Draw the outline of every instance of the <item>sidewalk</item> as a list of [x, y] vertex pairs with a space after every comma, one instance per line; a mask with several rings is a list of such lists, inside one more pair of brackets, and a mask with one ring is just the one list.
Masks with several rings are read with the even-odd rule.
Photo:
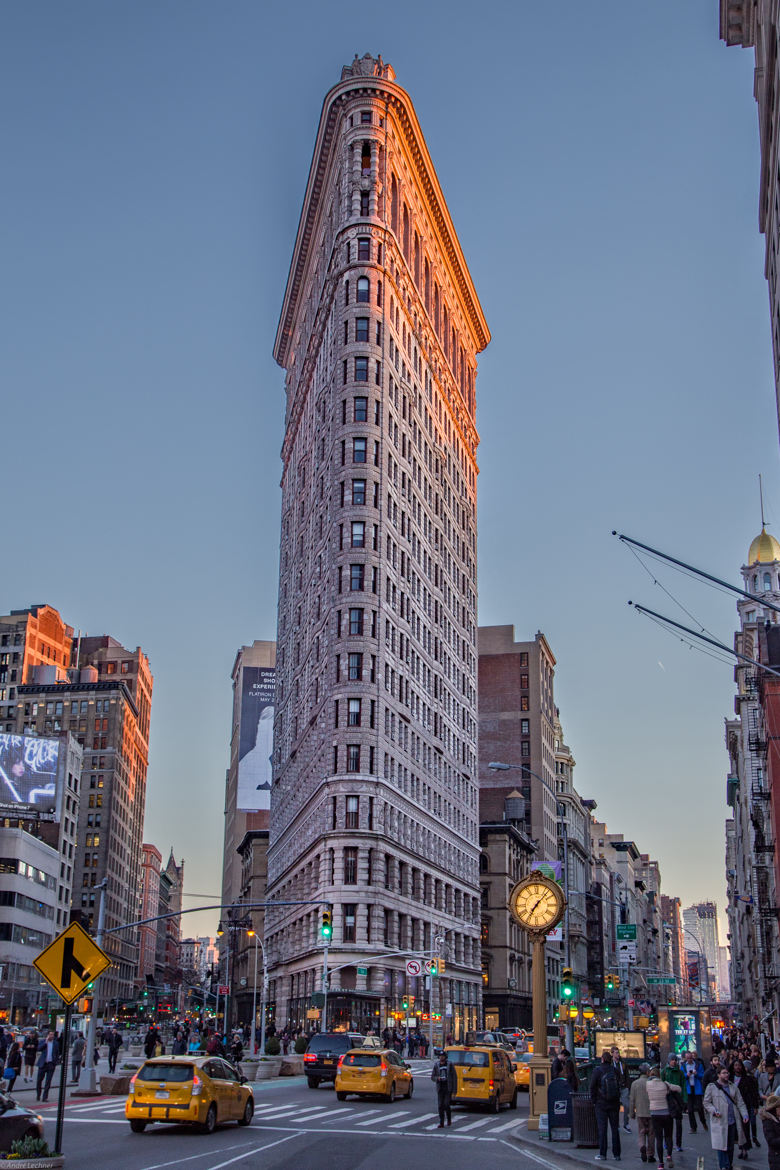
[[[36, 1104], [37, 1069], [35, 1069], [32, 1078], [26, 1082], [22, 1076], [18, 1076], [12, 1091], [12, 1095], [29, 1108]], [[87, 1079], [83, 1068], [81, 1072], [80, 1083], [71, 1085], [70, 1076], [70, 1062], [67, 1070], [66, 1099], [83, 1100], [96, 1099], [91, 1097], [78, 1097], [79, 1090], [83, 1090], [87, 1083]], [[56, 1069], [52, 1080], [47, 1102], [39, 1104], [57, 1104], [62, 1067], [61, 1063]], [[96, 1067], [96, 1087], [99, 1096], [100, 1077], [109, 1073], [107, 1057], [102, 1057]], [[124, 1053], [120, 1053], [117, 1062], [117, 1073], [120, 1072]]]
[[[547, 1137], [519, 1128], [512, 1132], [511, 1136], [519, 1145], [541, 1156], [549, 1157], [556, 1161], [563, 1160], [568, 1163], [593, 1166], [598, 1149], [576, 1147], [573, 1142], [550, 1142]], [[698, 1158], [703, 1158], [706, 1170], [717, 1170], [718, 1163], [717, 1152], [712, 1149], [709, 1132], [698, 1128], [696, 1133], [690, 1133], [687, 1117], [683, 1120], [682, 1151], [673, 1150], [674, 1170], [696, 1170]], [[621, 1163], [639, 1168], [644, 1165], [640, 1159], [637, 1124], [635, 1118], [631, 1124], [631, 1134], [621, 1128]], [[765, 1143], [759, 1129], [760, 1148], [753, 1147], [748, 1154], [747, 1160], [738, 1160], [736, 1149], [734, 1165], [749, 1170], [750, 1166], [765, 1168], [767, 1155]], [[658, 1163], [654, 1160], [647, 1164], [649, 1170], [653, 1169]], [[610, 1143], [607, 1161], [613, 1162]]]

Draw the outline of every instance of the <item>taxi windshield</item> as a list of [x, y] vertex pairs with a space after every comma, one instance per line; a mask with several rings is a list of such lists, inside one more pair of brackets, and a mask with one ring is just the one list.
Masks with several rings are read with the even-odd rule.
[[344, 1056], [342, 1060], [342, 1066], [367, 1067], [378, 1067], [381, 1063], [381, 1057], [379, 1054], [359, 1053], [351, 1053]]
[[138, 1075], [138, 1079], [145, 1082], [186, 1082], [193, 1079], [194, 1067], [190, 1064], [168, 1063], [164, 1064], [150, 1064], [144, 1065]]
[[485, 1052], [472, 1051], [466, 1050], [452, 1050], [447, 1053], [449, 1063], [461, 1066], [484, 1067], [488, 1067], [489, 1063], [489, 1054]]

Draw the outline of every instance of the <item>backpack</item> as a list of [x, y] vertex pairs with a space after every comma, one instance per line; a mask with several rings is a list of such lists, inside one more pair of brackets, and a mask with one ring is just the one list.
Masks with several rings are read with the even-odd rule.
[[601, 1099], [608, 1104], [615, 1104], [620, 1102], [620, 1090], [617, 1075], [614, 1067], [610, 1064], [605, 1067], [600, 1080], [599, 1087], [599, 1094]]

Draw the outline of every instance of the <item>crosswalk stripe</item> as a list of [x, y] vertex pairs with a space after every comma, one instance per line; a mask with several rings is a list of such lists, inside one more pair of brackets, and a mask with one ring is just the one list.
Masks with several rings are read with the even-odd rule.
[[[356, 1125], [362, 1126], [363, 1125], [373, 1125], [377, 1123], [378, 1119], [374, 1117], [366, 1121], [357, 1122]], [[407, 1110], [402, 1110], [398, 1111], [394, 1111], [393, 1116], [402, 1116], [409, 1111]]]
[[485, 1118], [479, 1119], [461, 1128], [458, 1132], [463, 1132], [478, 1128], [490, 1123], [492, 1119], [490, 1116]]
[[521, 1126], [525, 1124], [524, 1119], [513, 1119], [513, 1120], [498, 1127], [491, 1131], [493, 1133], [501, 1133], [512, 1128]]
[[[453, 1125], [459, 1122], [467, 1119], [471, 1115], [467, 1113], [461, 1114], [456, 1113], [451, 1120]], [[438, 1128], [438, 1122], [434, 1122], [433, 1124], [426, 1126], [427, 1131]]]
[[421, 1116], [417, 1116], [410, 1119], [392, 1124], [387, 1128], [392, 1129], [403, 1128], [415, 1124], [417, 1124], [427, 1119]]

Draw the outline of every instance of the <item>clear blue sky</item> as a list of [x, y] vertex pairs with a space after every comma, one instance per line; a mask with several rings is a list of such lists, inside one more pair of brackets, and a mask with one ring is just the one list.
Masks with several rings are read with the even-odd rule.
[[[614, 526], [734, 580], [759, 525], [756, 473], [764, 472], [768, 515], [779, 535], [777, 439], [762, 241], [757, 231], [757, 120], [752, 94], [752, 54], [719, 43], [716, 0], [563, 2], [409, 3], [356, 7], [351, 3], [19, 1], [0, 6], [3, 183], [0, 192], [0, 360], [6, 547], [2, 579], [2, 610], [47, 600], [75, 626], [145, 647], [155, 676], [146, 837], [186, 858], [189, 891], [220, 890], [223, 791], [230, 727], [230, 667], [239, 644], [275, 636], [284, 377], [270, 355], [323, 96], [355, 52], [383, 53], [413, 98], [493, 334], [478, 375], [481, 624], [515, 623], [518, 638], [544, 630], [558, 658], [556, 690], [581, 792], [598, 800], [598, 814], [660, 860], [666, 892], [723, 903], [725, 784], [723, 718], [732, 708], [732, 670], [683, 646], [626, 608], [629, 596], [672, 614], [675, 607], [609, 533]], [[665, 575], [664, 580], [707, 627], [729, 642], [736, 618], [732, 599]]]

